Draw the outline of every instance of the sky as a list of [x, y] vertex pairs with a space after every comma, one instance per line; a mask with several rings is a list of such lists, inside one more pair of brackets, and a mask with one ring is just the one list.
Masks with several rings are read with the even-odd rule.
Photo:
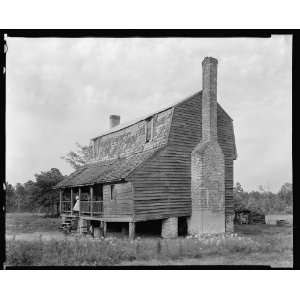
[[218, 101], [234, 121], [234, 127], [238, 157], [234, 164], [234, 182], [240, 182], [246, 191], [257, 190], [260, 185], [268, 190], [277, 192], [285, 182], [292, 182], [292, 36], [279, 36], [268, 38], [97, 38], [64, 39], [60, 38], [7, 38], [8, 47], [6, 69], [6, 181], [13, 184], [22, 183], [34, 178], [34, 174], [57, 168], [64, 174], [69, 174], [74, 170], [60, 157], [77, 148], [74, 143], [89, 144], [89, 140], [109, 128], [109, 114], [119, 114], [123, 123], [181, 100], [202, 89], [202, 61], [205, 56], [212, 56], [218, 59]]

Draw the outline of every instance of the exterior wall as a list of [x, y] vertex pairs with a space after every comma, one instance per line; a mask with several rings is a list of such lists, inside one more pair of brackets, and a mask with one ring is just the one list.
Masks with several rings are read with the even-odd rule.
[[150, 160], [143, 164], [133, 172], [129, 179], [133, 182], [135, 193], [135, 218], [138, 220], [162, 219], [171, 217], [188, 216], [191, 214], [191, 150], [199, 143], [201, 136], [201, 93], [198, 93], [177, 105], [174, 109], [168, 142], [168, 146], [161, 150]]
[[145, 133], [145, 121], [143, 120], [126, 128], [120, 130], [98, 138], [94, 140], [94, 154], [93, 161], [100, 161], [119, 158], [128, 156], [134, 153], [142, 152], [151, 149], [160, 147], [166, 144], [170, 126], [172, 114], [172, 108], [171, 108], [153, 116], [153, 136], [150, 142], [145, 143], [146, 138]]
[[135, 206], [134, 204], [135, 217], [136, 221], [167, 218], [173, 216], [186, 216], [190, 214], [190, 198], [186, 197], [186, 191], [190, 186], [190, 179], [184, 176], [188, 171], [188, 162], [190, 159], [190, 155], [185, 153], [178, 153], [176, 149], [168, 146], [156, 153], [152, 158], [141, 165], [134, 171], [128, 179], [133, 183], [134, 189], [134, 194]]
[[[140, 166], [127, 179], [133, 183], [134, 191], [134, 203], [135, 220], [141, 220], [162, 219], [170, 217], [191, 216], [191, 155], [192, 151], [201, 140], [202, 135], [201, 114], [202, 108], [201, 93], [198, 93], [174, 107], [173, 115], [168, 142], [168, 145], [161, 150], [152, 158]], [[224, 155], [225, 171], [225, 210], [226, 218], [230, 218], [233, 214], [233, 140], [232, 121], [218, 104], [217, 116], [218, 132], [218, 142]]]
[[217, 141], [207, 141], [199, 144], [192, 153], [191, 161], [192, 159], [191, 174], [192, 182], [191, 186], [192, 212], [189, 231], [191, 234], [214, 233], [225, 232], [225, 207], [224, 203], [225, 189], [225, 175], [224, 158], [223, 153]]
[[103, 217], [116, 217], [133, 216], [134, 211], [133, 194], [132, 184], [129, 182], [121, 183], [115, 184], [116, 200], [111, 200], [111, 185], [103, 185]]
[[202, 120], [201, 116], [202, 112], [202, 94], [203, 93], [199, 92], [176, 106], [174, 109], [168, 144], [168, 145], [173, 146], [186, 152], [191, 153], [192, 149], [199, 143], [202, 137]]

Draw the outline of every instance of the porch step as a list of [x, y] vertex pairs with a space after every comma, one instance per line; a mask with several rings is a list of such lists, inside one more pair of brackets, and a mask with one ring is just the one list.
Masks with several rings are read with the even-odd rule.
[[73, 216], [69, 215], [70, 216], [64, 216], [61, 223], [59, 227], [60, 230], [68, 231], [75, 230], [77, 227], [77, 222], [78, 218], [77, 216]]

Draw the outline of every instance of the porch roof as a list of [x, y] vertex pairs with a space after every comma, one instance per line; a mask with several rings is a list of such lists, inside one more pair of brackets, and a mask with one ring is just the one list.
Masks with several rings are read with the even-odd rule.
[[87, 164], [79, 169], [72, 173], [54, 187], [56, 189], [60, 188], [81, 186], [88, 185], [92, 185], [98, 183], [113, 182], [123, 180], [140, 165], [154, 155], [160, 149], [156, 149], [134, 154], [130, 156], [111, 160]]

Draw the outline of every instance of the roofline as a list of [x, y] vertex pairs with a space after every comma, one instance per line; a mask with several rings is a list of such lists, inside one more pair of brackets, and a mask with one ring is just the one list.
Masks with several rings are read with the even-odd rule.
[[[173, 104], [166, 107], [143, 116], [136, 119], [123, 124], [121, 122], [121, 124], [110, 129], [106, 130], [101, 134], [89, 140], [94, 141], [99, 138], [122, 130], [127, 128], [140, 122], [159, 113], [163, 112], [167, 110], [175, 107], [181, 104], [186, 101], [190, 100], [190, 99], [198, 94], [202, 94], [202, 90], [201, 90], [187, 97], [182, 100], [178, 101]], [[221, 103], [217, 102], [220, 108], [226, 115], [232, 122], [233, 120], [225, 110], [220, 104]]]
[[91, 138], [91, 141], [93, 141], [101, 137], [108, 135], [112, 133], [117, 132], [136, 124], [144, 120], [157, 114], [165, 111], [179, 105], [184, 102], [197, 95], [198, 94], [202, 93], [202, 90], [201, 90], [182, 100], [178, 101], [173, 104], [159, 110], [143, 116], [136, 119], [123, 124], [121, 122], [121, 124], [103, 132], [103, 133], [93, 138]]
[[98, 184], [106, 184], [113, 183], [124, 182], [125, 180], [125, 178], [121, 178], [119, 179], [113, 180], [109, 180], [101, 182], [95, 182], [83, 184], [73, 185], [66, 185], [58, 187], [53, 187], [53, 189], [57, 189], [74, 188], [79, 187], [92, 186]]
[[221, 108], [221, 109], [232, 122], [233, 120], [225, 110], [220, 104], [221, 103], [217, 102], [219, 107]]
[[[72, 185], [65, 184], [61, 186], [55, 186], [51, 188], [55, 190], [59, 189], [84, 186], [89, 186], [97, 184], [101, 184], [123, 182], [127, 180], [129, 176], [133, 173], [135, 169], [145, 162], [145, 161], [143, 161], [139, 164], [130, 172], [124, 177], [121, 177], [117, 179], [113, 179], [109, 180], [101, 181], [98, 182], [96, 181], [89, 183], [80, 184]], [[83, 169], [84, 169], [90, 165], [96, 164], [102, 162], [109, 162], [121, 159], [126, 159], [131, 157], [137, 154], [145, 153], [154, 151], [153, 152], [153, 154], [149, 156], [146, 160], [146, 161], [154, 156], [154, 155], [162, 149], [163, 149], [168, 145], [162, 145], [164, 146], [160, 146], [153, 149], [149, 149], [141, 152], [136, 152], [131, 154], [127, 156], [101, 161], [87, 163], [83, 166], [82, 166], [66, 177], [69, 177], [77, 171]], [[80, 174], [75, 174], [77, 175], [81, 174], [79, 173]]]

